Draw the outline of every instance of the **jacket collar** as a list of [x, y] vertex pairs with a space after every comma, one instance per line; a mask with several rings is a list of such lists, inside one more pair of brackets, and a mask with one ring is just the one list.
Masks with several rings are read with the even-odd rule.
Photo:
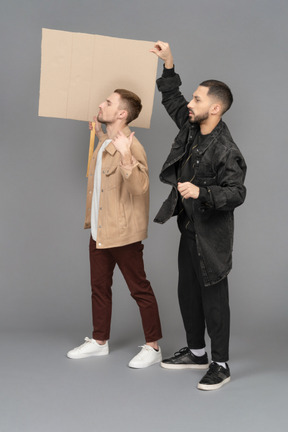
[[[204, 140], [203, 145], [199, 146], [198, 151], [199, 149], [199, 154], [203, 154], [211, 144], [222, 132], [225, 124], [224, 123], [221, 119], [217, 125], [212, 131], [207, 138], [207, 139]], [[200, 128], [196, 129], [199, 130], [199, 129]]]

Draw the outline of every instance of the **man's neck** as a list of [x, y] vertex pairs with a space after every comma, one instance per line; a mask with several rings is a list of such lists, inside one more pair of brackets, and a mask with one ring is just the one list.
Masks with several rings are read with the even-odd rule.
[[218, 117], [212, 120], [211, 118], [209, 122], [202, 122], [200, 125], [200, 130], [202, 135], [207, 135], [211, 133], [215, 128], [218, 124], [220, 122], [221, 118]]
[[126, 124], [122, 122], [117, 122], [113, 123], [110, 123], [106, 125], [106, 132], [109, 139], [113, 139], [117, 134], [118, 132], [123, 130], [126, 126]]

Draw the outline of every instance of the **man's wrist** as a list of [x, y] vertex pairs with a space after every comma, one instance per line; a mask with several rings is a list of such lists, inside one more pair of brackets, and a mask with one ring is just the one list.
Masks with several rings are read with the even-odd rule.
[[165, 60], [164, 64], [166, 69], [172, 69], [174, 67], [174, 63], [172, 55], [170, 58], [169, 56], [169, 58]]
[[199, 197], [198, 195], [199, 200], [203, 203], [207, 202], [209, 199], [209, 194], [206, 188], [207, 187], [200, 187], [199, 190]]
[[167, 77], [171, 77], [175, 75], [175, 73], [174, 64], [173, 67], [168, 69], [164, 64], [163, 66], [163, 71], [162, 75], [164, 78]]
[[130, 152], [122, 154], [121, 155], [121, 161], [122, 165], [131, 165], [133, 164], [132, 153]]

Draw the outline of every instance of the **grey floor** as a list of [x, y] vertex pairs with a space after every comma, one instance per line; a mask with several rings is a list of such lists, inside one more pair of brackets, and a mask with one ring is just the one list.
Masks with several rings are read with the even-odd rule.
[[[288, 375], [287, 370], [287, 340], [279, 336], [278, 340], [265, 334], [232, 336], [231, 345], [231, 382], [221, 389], [213, 392], [201, 392], [195, 388], [203, 373], [199, 371], [168, 371], [156, 365], [143, 370], [134, 370], [127, 367], [128, 360], [138, 351], [137, 345], [142, 341], [124, 339], [110, 342], [111, 354], [106, 357], [74, 361], [66, 358], [64, 353], [81, 342], [85, 334], [68, 334], [62, 331], [51, 333], [1, 333], [0, 408], [1, 412], [0, 423], [1, 432], [71, 432], [91, 430], [101, 432], [124, 431], [152, 431], [167, 432], [187, 430], [204, 431], [275, 431], [287, 430]], [[167, 341], [162, 341], [162, 350], [166, 356], [178, 348], [176, 341], [180, 336], [176, 334]]]

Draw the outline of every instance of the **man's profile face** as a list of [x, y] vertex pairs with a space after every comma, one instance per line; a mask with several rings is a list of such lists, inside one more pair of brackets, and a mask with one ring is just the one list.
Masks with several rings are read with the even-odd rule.
[[208, 95], [209, 87], [199, 86], [193, 94], [192, 99], [187, 106], [189, 110], [189, 118], [191, 123], [198, 123], [200, 124], [204, 122], [209, 119], [210, 115], [210, 109], [213, 104], [213, 99]]
[[121, 97], [118, 93], [112, 93], [108, 98], [99, 105], [99, 112], [97, 118], [97, 119], [100, 123], [109, 124], [114, 123], [119, 117], [120, 112], [124, 110], [119, 109]]

